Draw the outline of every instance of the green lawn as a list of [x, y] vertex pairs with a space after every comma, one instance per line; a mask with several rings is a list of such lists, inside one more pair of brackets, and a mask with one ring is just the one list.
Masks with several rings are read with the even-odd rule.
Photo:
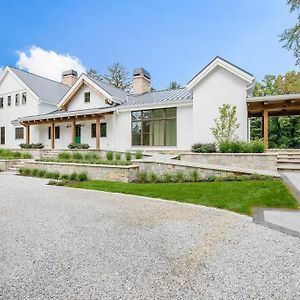
[[146, 196], [151, 197], [178, 201], [225, 209], [244, 214], [251, 215], [253, 207], [291, 208], [296, 210], [298, 206], [297, 201], [282, 181], [278, 180], [247, 181], [235, 182], [213, 182], [191, 183], [156, 183], [150, 184], [130, 183], [126, 183], [103, 181], [92, 180], [90, 181], [82, 182], [71, 184], [69, 186], [88, 189]]

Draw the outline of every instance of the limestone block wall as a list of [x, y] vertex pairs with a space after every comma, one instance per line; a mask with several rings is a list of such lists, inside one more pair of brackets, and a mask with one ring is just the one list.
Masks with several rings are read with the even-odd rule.
[[0, 160], [0, 170], [2, 171], [6, 171], [13, 166], [16, 162], [15, 160]]
[[277, 171], [277, 155], [268, 153], [254, 153], [256, 154], [250, 153], [204, 153], [181, 153], [181, 160], [184, 161], [194, 162], [206, 164], [211, 164], [242, 168], [248, 169], [259, 170]]

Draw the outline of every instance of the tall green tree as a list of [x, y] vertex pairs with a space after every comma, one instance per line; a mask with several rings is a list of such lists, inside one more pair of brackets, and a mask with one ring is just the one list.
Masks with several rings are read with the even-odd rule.
[[[270, 148], [295, 148], [300, 146], [300, 116], [282, 116], [280, 117], [269, 117], [269, 144]], [[254, 91], [254, 96], [275, 95], [283, 94], [300, 93], [300, 72], [291, 71], [283, 75], [273, 76], [275, 75], [266, 75], [262, 81], [262, 82], [256, 84]], [[262, 137], [262, 122], [261, 118], [251, 118], [251, 139], [258, 139]]]
[[177, 82], [175, 81], [171, 81], [168, 86], [167, 89], [169, 90], [173, 90], [178, 89], [182, 86]]
[[106, 69], [109, 71], [103, 77], [106, 82], [116, 87], [124, 90], [128, 90], [129, 89], [131, 85], [131, 81], [129, 75], [129, 73], [124, 66], [117, 62], [112, 65]]
[[97, 80], [100, 80], [105, 82], [116, 87], [124, 90], [128, 90], [131, 86], [131, 81], [129, 75], [129, 73], [124, 66], [117, 62], [107, 68], [107, 73], [103, 75], [101, 74], [96, 70], [92, 68], [87, 72], [88, 76], [89, 76]]
[[300, 65], [300, 12], [299, 14], [300, 6], [300, 0], [288, 0], [287, 3], [290, 7], [290, 12], [296, 12], [297, 14], [297, 21], [295, 25], [291, 28], [285, 30], [280, 36], [280, 41], [284, 43], [283, 47], [290, 51], [293, 51], [293, 54], [296, 60], [296, 65]]

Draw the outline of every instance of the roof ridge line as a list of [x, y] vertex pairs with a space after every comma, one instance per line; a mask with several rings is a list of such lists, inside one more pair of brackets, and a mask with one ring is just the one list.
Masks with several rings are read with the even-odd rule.
[[58, 84], [68, 87], [68, 85], [64, 84], [61, 82], [59, 82], [55, 80], [42, 76], [28, 71], [24, 70], [14, 67], [13, 67], [9, 65], [6, 66], [12, 69], [16, 70], [32, 75], [46, 80], [51, 81]]

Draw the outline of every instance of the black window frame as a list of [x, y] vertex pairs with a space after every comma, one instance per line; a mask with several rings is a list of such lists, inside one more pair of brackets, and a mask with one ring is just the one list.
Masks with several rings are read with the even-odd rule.
[[11, 106], [11, 95], [10, 95], [8, 96], [7, 97], [7, 106]]
[[4, 97], [0, 97], [0, 109], [4, 108]]
[[20, 98], [19, 100], [20, 96], [19, 98], [20, 94], [18, 93], [16, 94], [15, 95], [15, 106], [19, 106], [20, 104]]
[[27, 93], [26, 92], [22, 92], [21, 96], [22, 100], [20, 101], [22, 101], [22, 105], [26, 105], [27, 103]]
[[[60, 126], [55, 126], [54, 131], [54, 135], [55, 139], [60, 139]], [[50, 141], [51, 137], [51, 127], [48, 127], [48, 138]]]
[[105, 121], [104, 123], [100, 123], [100, 137], [107, 137], [107, 124]]
[[[90, 92], [85, 92], [84, 95], [84, 103], [90, 103], [91, 101]], [[88, 98], [88, 102], [87, 100]]]
[[[15, 139], [18, 140], [24, 139], [24, 127], [16, 127], [15, 130]], [[19, 131], [21, 132], [18, 132]]]
[[91, 126], [91, 138], [96, 138], [96, 123], [92, 123]]
[[5, 127], [0, 127], [0, 143], [1, 145], [5, 145], [6, 139], [5, 132], [5, 130], [6, 132]]
[[[177, 107], [169, 107], [167, 108], [154, 109], [133, 111], [131, 113], [131, 146], [161, 147], [177, 147]], [[161, 121], [163, 125], [163, 141], [162, 145], [154, 145], [154, 130], [150, 131], [151, 125], [153, 129], [154, 122]], [[167, 142], [167, 127], [171, 120], [175, 120], [175, 143], [173, 144]], [[174, 115], [167, 115], [172, 110], [174, 110]], [[140, 132], [136, 133], [134, 131], [134, 126]]]

